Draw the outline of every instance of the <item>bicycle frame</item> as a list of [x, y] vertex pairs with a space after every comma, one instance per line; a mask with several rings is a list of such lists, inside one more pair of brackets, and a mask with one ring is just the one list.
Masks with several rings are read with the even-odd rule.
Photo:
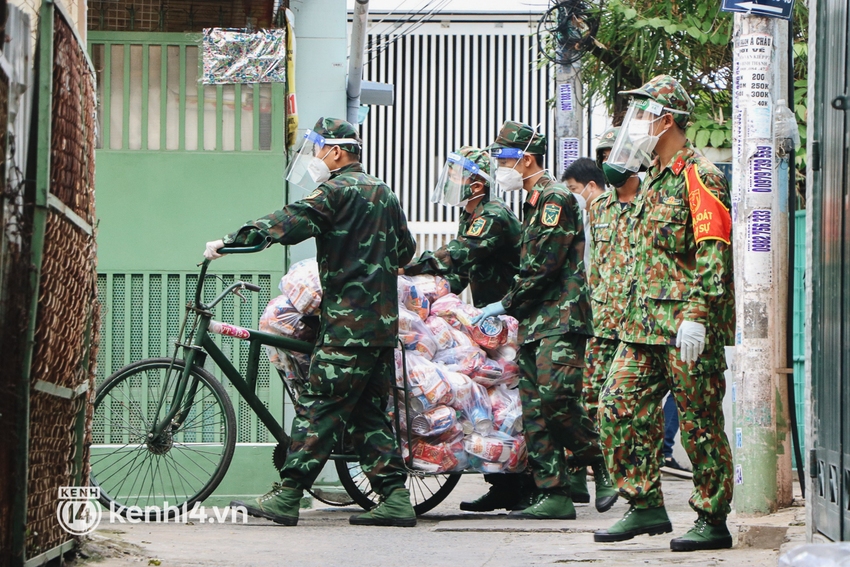
[[[266, 427], [280, 444], [289, 445], [290, 439], [282, 427], [255, 393], [262, 346], [269, 346], [301, 353], [310, 354], [315, 346], [311, 343], [240, 327], [232, 327], [239, 332], [229, 336], [249, 342], [248, 367], [244, 377], [215, 343], [209, 329], [213, 318], [212, 308], [230, 293], [242, 289], [260, 291], [258, 286], [241, 282], [232, 284], [207, 305], [201, 302], [206, 274], [210, 261], [206, 259], [202, 264], [193, 303], [186, 306], [186, 313], [172, 360], [176, 360], [181, 348], [184, 352], [185, 367], [180, 376], [165, 417], [153, 425], [148, 434], [150, 438], [158, 437], [169, 427], [179, 429], [183, 418], [189, 414], [198, 380], [190, 377], [190, 370], [195, 365], [203, 367], [207, 354], [211, 357]], [[268, 241], [253, 247], [221, 249], [222, 253], [247, 253], [259, 251], [267, 247]], [[195, 315], [195, 320], [188, 334], [186, 343], [181, 343], [187, 322], [192, 311]], [[158, 412], [165, 401], [164, 394], [159, 401]]]

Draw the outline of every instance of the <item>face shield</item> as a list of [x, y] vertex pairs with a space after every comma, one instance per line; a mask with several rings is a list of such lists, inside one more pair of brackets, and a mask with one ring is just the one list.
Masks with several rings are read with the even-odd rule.
[[322, 159], [328, 155], [334, 145], [351, 144], [361, 144], [354, 138], [326, 138], [311, 130], [307, 130], [300, 146], [296, 151], [287, 169], [286, 176], [287, 181], [309, 193], [316, 189], [320, 185], [329, 179], [331, 172]]
[[492, 185], [492, 178], [484, 173], [476, 163], [457, 153], [452, 152], [448, 156], [438, 178], [437, 184], [432, 191], [430, 199], [432, 203], [438, 203], [449, 206], [464, 206], [473, 196], [471, 185], [474, 177], [480, 178]]
[[649, 166], [651, 160], [650, 156], [660, 135], [654, 134], [655, 124], [665, 110], [661, 104], [650, 99], [634, 99], [628, 110], [617, 138], [606, 162], [608, 168], [622, 172], [636, 172]]

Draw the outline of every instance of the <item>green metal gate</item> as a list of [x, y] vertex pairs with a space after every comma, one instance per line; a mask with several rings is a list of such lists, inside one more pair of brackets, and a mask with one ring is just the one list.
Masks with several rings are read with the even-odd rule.
[[[169, 355], [189, 295], [197, 280], [197, 266], [205, 241], [217, 239], [248, 221], [280, 208], [285, 202], [285, 105], [283, 84], [201, 85], [200, 34], [91, 31], [87, 46], [98, 76], [98, 214], [99, 218], [98, 287], [102, 305], [102, 345], [98, 360], [98, 383], [123, 365], [147, 357]], [[276, 477], [270, 458], [272, 437], [225, 378], [220, 375], [237, 411], [239, 444], [231, 469], [216, 493], [224, 500], [229, 496], [262, 493]], [[210, 271], [219, 275], [218, 288], [239, 279], [260, 285], [261, 293], [248, 295], [246, 304], [230, 296], [219, 308], [216, 319], [256, 329], [260, 313], [273, 294], [288, 261], [282, 248], [277, 247], [264, 253], [218, 260]], [[285, 409], [283, 384], [264, 359], [261, 364], [257, 393], [274, 415], [281, 417]], [[223, 336], [221, 346], [244, 371], [248, 352], [239, 341]], [[94, 444], [109, 442], [103, 423], [93, 423]], [[206, 291], [212, 294], [217, 288], [208, 284]]]
[[850, 89], [847, 82], [850, 70], [848, 56], [850, 17], [846, 0], [821, 0], [816, 3], [815, 54], [814, 97], [808, 107], [813, 114], [813, 174], [809, 198], [813, 227], [812, 310], [812, 440], [809, 469], [813, 481], [808, 495], [813, 503], [813, 531], [834, 540], [850, 540], [850, 339], [850, 227], [846, 210], [850, 189], [848, 153], [848, 137], [850, 133]]

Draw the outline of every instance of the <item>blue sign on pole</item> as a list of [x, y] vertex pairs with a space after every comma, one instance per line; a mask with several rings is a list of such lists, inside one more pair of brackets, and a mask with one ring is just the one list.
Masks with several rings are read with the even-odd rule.
[[794, 0], [723, 0], [721, 10], [725, 11], [746, 13], [759, 16], [781, 18], [790, 20], [792, 12]]

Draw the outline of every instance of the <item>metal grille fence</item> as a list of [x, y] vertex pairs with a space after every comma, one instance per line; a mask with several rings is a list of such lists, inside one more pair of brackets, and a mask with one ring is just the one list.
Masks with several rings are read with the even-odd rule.
[[[430, 203], [429, 195], [448, 153], [464, 145], [483, 147], [492, 142], [504, 120], [518, 120], [538, 127], [550, 139], [547, 165], [552, 166], [556, 155], [554, 111], [548, 102], [554, 95], [554, 80], [549, 65], [537, 66], [537, 42], [534, 37], [514, 31], [452, 34], [426, 24], [419, 33], [407, 35], [370, 35], [368, 39], [368, 60], [364, 72], [364, 79], [390, 83], [395, 86], [395, 102], [393, 106], [372, 106], [363, 126], [364, 162], [367, 170], [385, 181], [398, 195], [409, 221], [430, 222], [456, 222], [459, 209]], [[517, 215], [521, 215], [521, 191], [508, 195], [508, 201]]]
[[[94, 76], [82, 47], [62, 14], [47, 7], [41, 16], [53, 17], [52, 92], [50, 123], [50, 154], [47, 160], [49, 175], [46, 221], [42, 251], [34, 350], [30, 377], [31, 381], [28, 486], [27, 491], [26, 556], [31, 557], [62, 544], [70, 538], [57, 521], [58, 487], [85, 483], [88, 475], [84, 441], [89, 435], [91, 410], [87, 407], [94, 390], [94, 358], [98, 325], [96, 290], [94, 218], [95, 93]], [[40, 81], [48, 74], [43, 68]], [[38, 117], [41, 123], [49, 117]], [[42, 45], [50, 45], [41, 37]]]
[[[126, 365], [148, 357], [171, 356], [184, 311], [183, 307], [193, 296], [197, 280], [197, 274], [123, 273], [98, 274], [97, 286], [101, 309], [102, 344], [98, 352], [97, 381], [98, 386], [112, 373]], [[249, 328], [257, 328], [259, 316], [271, 297], [272, 278], [270, 274], [244, 274], [222, 274], [220, 279], [207, 279], [204, 290], [204, 301], [210, 301], [227, 286], [238, 280], [258, 284], [261, 288], [260, 293], [247, 295], [245, 304], [233, 295], [228, 296], [214, 309], [215, 319]], [[227, 379], [208, 358], [207, 367], [223, 384], [235, 406], [238, 420], [238, 442], [263, 443], [272, 439], [265, 427]], [[266, 357], [261, 355], [256, 394], [276, 416], [282, 415], [284, 394], [281, 380], [270, 380], [271, 368]], [[216, 334], [215, 341], [243, 374], [247, 372], [248, 343]], [[97, 416], [93, 424], [93, 440], [96, 445], [120, 443], [121, 439], [108, 431], [108, 421], [111, 411], [107, 408]], [[147, 384], [139, 384], [150, 400], [155, 400], [159, 389], [156, 376], [150, 374]]]

